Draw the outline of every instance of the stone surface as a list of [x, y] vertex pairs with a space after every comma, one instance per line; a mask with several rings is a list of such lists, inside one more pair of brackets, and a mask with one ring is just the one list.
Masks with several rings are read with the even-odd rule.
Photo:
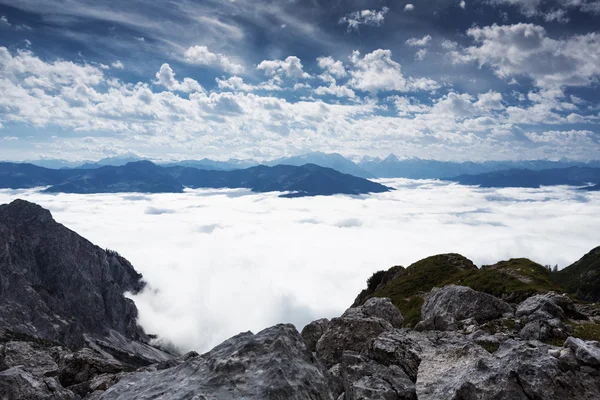
[[307, 345], [308, 349], [312, 352], [316, 350], [316, 346], [318, 341], [327, 329], [329, 325], [329, 319], [319, 319], [308, 324], [302, 329], [301, 334]]
[[335, 399], [337, 394], [332, 393], [327, 375], [324, 368], [311, 360], [311, 355], [300, 335], [292, 325], [278, 325], [262, 331], [255, 335], [249, 332], [240, 334], [226, 341], [209, 352], [201, 356], [191, 358], [176, 367], [162, 370], [136, 373], [125, 377], [98, 397], [106, 400], [115, 399], [141, 399], [158, 398], [165, 393], [169, 393], [170, 399], [276, 399]]
[[336, 364], [341, 362], [342, 355], [344, 351], [354, 351], [359, 353], [365, 349], [369, 340], [375, 338], [385, 331], [393, 329], [392, 325], [388, 322], [379, 318], [333, 318], [330, 323], [329, 328], [322, 336], [317, 343], [316, 350], [317, 357], [329, 368]]
[[401, 328], [403, 324], [404, 319], [398, 308], [394, 306], [389, 298], [370, 298], [363, 305], [347, 309], [342, 316], [342, 318], [369, 318], [373, 317], [382, 319], [390, 323], [394, 328]]
[[572, 337], [568, 337], [565, 343], [565, 347], [569, 348], [573, 351], [576, 358], [582, 362], [589, 365], [596, 366], [600, 366], [600, 346], [598, 342], [586, 341]]
[[441, 288], [434, 288], [425, 299], [421, 312], [423, 321], [441, 315], [448, 315], [453, 317], [456, 321], [472, 318], [478, 322], [486, 321], [508, 316], [513, 316], [513, 311], [510, 305], [503, 301], [495, 297], [485, 293], [476, 291], [468, 287], [462, 286], [451, 285]]

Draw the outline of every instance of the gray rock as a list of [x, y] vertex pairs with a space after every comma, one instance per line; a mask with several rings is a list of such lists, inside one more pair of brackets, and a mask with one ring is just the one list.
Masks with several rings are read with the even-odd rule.
[[[9, 204], [0, 205], [0, 246], [3, 250], [0, 259], [0, 327], [34, 336], [59, 342], [70, 347], [80, 348], [86, 345], [86, 336], [104, 340], [107, 332], [115, 332], [121, 339], [112, 343], [112, 347], [127, 354], [134, 353], [131, 342], [140, 342], [140, 348], [147, 350], [142, 344], [148, 343], [148, 337], [137, 323], [137, 310], [132, 300], [125, 297], [124, 292], [139, 292], [144, 286], [141, 275], [137, 273], [129, 262], [115, 252], [103, 250], [55, 221], [48, 210], [27, 201], [16, 200]], [[146, 365], [171, 356], [156, 349], [154, 353], [158, 357], [146, 357], [151, 353], [147, 351], [139, 360]]]
[[382, 319], [390, 323], [394, 328], [401, 328], [403, 324], [404, 319], [398, 308], [393, 304], [389, 298], [378, 298], [374, 297], [369, 299], [361, 306], [351, 308], [345, 311], [341, 318], [369, 318], [373, 317]]
[[309, 350], [312, 352], [316, 350], [316, 345], [318, 341], [328, 328], [329, 324], [329, 320], [324, 318], [312, 322], [308, 324], [302, 329], [301, 334], [305, 341]]
[[600, 366], [600, 347], [597, 342], [591, 341], [586, 341], [573, 337], [569, 337], [565, 342], [564, 347], [568, 347], [573, 351], [576, 358], [582, 362], [589, 365], [596, 366]]
[[406, 336], [406, 332], [396, 329], [384, 332], [374, 339], [370, 340], [363, 354], [369, 358], [385, 366], [399, 366], [413, 382], [416, 382], [420, 359], [419, 354], [421, 350], [420, 346], [414, 341]]
[[345, 400], [361, 400], [365, 399], [380, 400], [417, 400], [415, 385], [406, 374], [403, 369], [396, 365], [386, 366], [369, 359], [355, 352], [348, 351], [343, 353], [342, 362], [343, 376], [345, 395]]
[[446, 312], [441, 312], [438, 314], [431, 315], [425, 318], [421, 321], [415, 326], [415, 330], [420, 331], [430, 330], [445, 331], [454, 331], [458, 329], [457, 323], [454, 317]]
[[538, 316], [530, 319], [539, 319], [564, 318], [565, 314], [562, 308], [557, 303], [555, 300], [556, 295], [550, 294], [543, 294], [532, 296], [520, 303], [516, 311], [516, 317], [520, 318], [523, 317], [530, 317], [534, 314], [538, 314]]
[[314, 362], [303, 339], [293, 325], [276, 325], [264, 330], [255, 335], [249, 332], [240, 334], [226, 341], [204, 355], [189, 358], [177, 367], [154, 371], [139, 372], [124, 377], [98, 397], [105, 400], [118, 399], [141, 399], [158, 398], [168, 392], [170, 399], [257, 399], [314, 399], [336, 399], [338, 394], [331, 391], [327, 372], [318, 362]]
[[316, 350], [317, 357], [329, 368], [341, 362], [342, 355], [344, 351], [354, 351], [359, 353], [365, 349], [369, 340], [375, 338], [385, 331], [393, 329], [392, 325], [388, 322], [379, 318], [334, 318], [330, 321], [329, 328], [321, 337], [317, 343]]
[[443, 333], [442, 337], [432, 341], [432, 333], [411, 332], [410, 336], [420, 344], [422, 349], [417, 385], [418, 400], [439, 399], [494, 399], [503, 400], [524, 399], [546, 399], [550, 400], [579, 399], [590, 400], [600, 398], [600, 383], [598, 377], [581, 371], [579, 366], [571, 366], [560, 359], [549, 355], [548, 350], [552, 347], [536, 342], [522, 342], [511, 340], [504, 341], [493, 355], [489, 353], [463, 336], [452, 332]]
[[16, 366], [0, 372], [0, 400], [74, 400], [77, 398], [74, 393], [62, 387], [56, 377], [47, 377], [35, 375], [22, 366]]
[[509, 304], [495, 297], [485, 293], [476, 291], [468, 287], [452, 285], [441, 288], [435, 288], [428, 294], [422, 307], [422, 316], [423, 320], [431, 319], [437, 316], [447, 315], [451, 316], [456, 320], [462, 320], [470, 318], [474, 319], [479, 323], [503, 317], [513, 316], [513, 310]]

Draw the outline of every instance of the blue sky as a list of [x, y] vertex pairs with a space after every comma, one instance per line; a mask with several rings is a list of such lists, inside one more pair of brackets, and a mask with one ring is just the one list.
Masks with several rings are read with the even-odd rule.
[[132, 153], [154, 159], [235, 158], [268, 159], [314, 151], [337, 152], [347, 156], [403, 156], [446, 160], [561, 159], [600, 159], [600, 0], [595, 0], [383, 1], [304, 0], [166, 1], [0, 0], [0, 160], [55, 158], [74, 160], [94, 159]]

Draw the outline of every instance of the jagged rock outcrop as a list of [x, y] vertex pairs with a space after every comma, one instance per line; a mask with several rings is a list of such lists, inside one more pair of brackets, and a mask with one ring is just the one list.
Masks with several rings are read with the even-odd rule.
[[477, 291], [465, 286], [450, 285], [442, 288], [435, 288], [428, 294], [422, 307], [421, 313], [423, 320], [417, 326], [418, 329], [452, 330], [456, 329], [455, 322], [471, 318], [480, 323], [503, 317], [509, 317], [515, 315], [512, 307], [507, 303], [491, 295]]
[[129, 262], [115, 252], [103, 250], [55, 221], [49, 212], [38, 205], [21, 200], [0, 206], [0, 387], [0, 394], [12, 399], [63, 398], [68, 399], [87, 395], [92, 379], [107, 373], [112, 379], [117, 374], [174, 357], [148, 344], [149, 338], [137, 323], [137, 310], [133, 302], [124, 296], [124, 291], [137, 292], [143, 288], [144, 283]]
[[228, 340], [202, 356], [192, 357], [177, 366], [161, 370], [147, 370], [128, 375], [97, 398], [106, 400], [117, 399], [138, 399], [158, 398], [167, 393], [170, 399], [256, 399], [288, 399], [292, 400], [309, 399], [335, 399], [334, 394], [331, 390], [325, 369], [313, 360], [301, 336], [293, 325], [278, 325], [259, 332], [255, 335], [249, 332], [240, 334]]

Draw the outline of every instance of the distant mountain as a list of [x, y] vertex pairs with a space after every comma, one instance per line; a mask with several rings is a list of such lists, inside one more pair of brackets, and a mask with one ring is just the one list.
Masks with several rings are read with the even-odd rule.
[[562, 286], [582, 299], [594, 302], [600, 302], [600, 246], [592, 250], [577, 261], [571, 265], [557, 272], [554, 277]]
[[360, 167], [350, 160], [337, 153], [312, 152], [304, 155], [282, 158], [277, 159], [263, 164], [268, 165], [290, 165], [299, 166], [307, 164], [313, 164], [334, 169], [340, 172], [364, 178], [372, 178], [376, 176]]
[[455, 177], [449, 177], [445, 179], [468, 185], [478, 185], [482, 187], [525, 187], [536, 188], [542, 186], [561, 185], [582, 186], [586, 186], [591, 183], [596, 184], [600, 183], [600, 168], [582, 167], [569, 167], [534, 171], [527, 169], [514, 169], [498, 171], [475, 175], [462, 175]]
[[[313, 164], [334, 169], [340, 172], [364, 178], [399, 178], [422, 179], [438, 179], [463, 175], [472, 175], [511, 169], [527, 169], [535, 171], [557, 168], [565, 168], [575, 166], [600, 168], [600, 161], [585, 162], [565, 160], [554, 161], [540, 160], [512, 161], [456, 162], [431, 160], [416, 158], [401, 158], [391, 154], [385, 158], [365, 156], [355, 161], [336, 153], [312, 152], [306, 154], [287, 157], [262, 162], [263, 165], [273, 166], [278, 165], [288, 165], [301, 166], [307, 164]], [[262, 164], [254, 159], [230, 159], [226, 161], [218, 161], [204, 158], [197, 160], [192, 159], [177, 161], [158, 161], [154, 163], [164, 167], [179, 166], [212, 170], [229, 171], [237, 169], [245, 169]], [[126, 154], [118, 156], [105, 158], [97, 161], [90, 161], [78, 163], [61, 160], [37, 160], [29, 163], [40, 166], [55, 169], [66, 168], [91, 169], [99, 168], [103, 166], [119, 166], [144, 159], [134, 154]]]
[[236, 169], [243, 169], [259, 165], [260, 163], [254, 160], [250, 159], [245, 160], [231, 159], [227, 161], [216, 161], [205, 158], [200, 160], [185, 160], [174, 162], [160, 163], [158, 164], [165, 167], [176, 166], [191, 167], [200, 169], [217, 170], [228, 171]]
[[539, 170], [577, 166], [583, 166], [600, 168], [600, 162], [596, 161], [590, 163], [567, 161], [552, 161], [542, 160], [520, 161], [488, 161], [479, 163], [475, 162], [454, 162], [430, 160], [415, 158], [402, 159], [390, 153], [385, 159], [365, 157], [357, 163], [358, 167], [365, 170], [373, 176], [381, 178], [392, 178], [399, 177], [415, 179], [438, 179], [463, 175], [472, 175], [510, 169], [520, 169]]
[[271, 191], [292, 192], [285, 197], [345, 194], [355, 195], [359, 194], [385, 192], [391, 189], [378, 183], [312, 164], [303, 165], [299, 167], [280, 165], [272, 167], [260, 166], [230, 171], [206, 170], [182, 166], [161, 167], [148, 161], [139, 161], [120, 166], [109, 166], [93, 169], [52, 170], [25, 164], [0, 163], [0, 187], [9, 188], [29, 188], [43, 186], [50, 186], [44, 191], [54, 193], [113, 193], [118, 192], [177, 193], [182, 192], [184, 187], [197, 188], [248, 188], [256, 192], [267, 192]]

